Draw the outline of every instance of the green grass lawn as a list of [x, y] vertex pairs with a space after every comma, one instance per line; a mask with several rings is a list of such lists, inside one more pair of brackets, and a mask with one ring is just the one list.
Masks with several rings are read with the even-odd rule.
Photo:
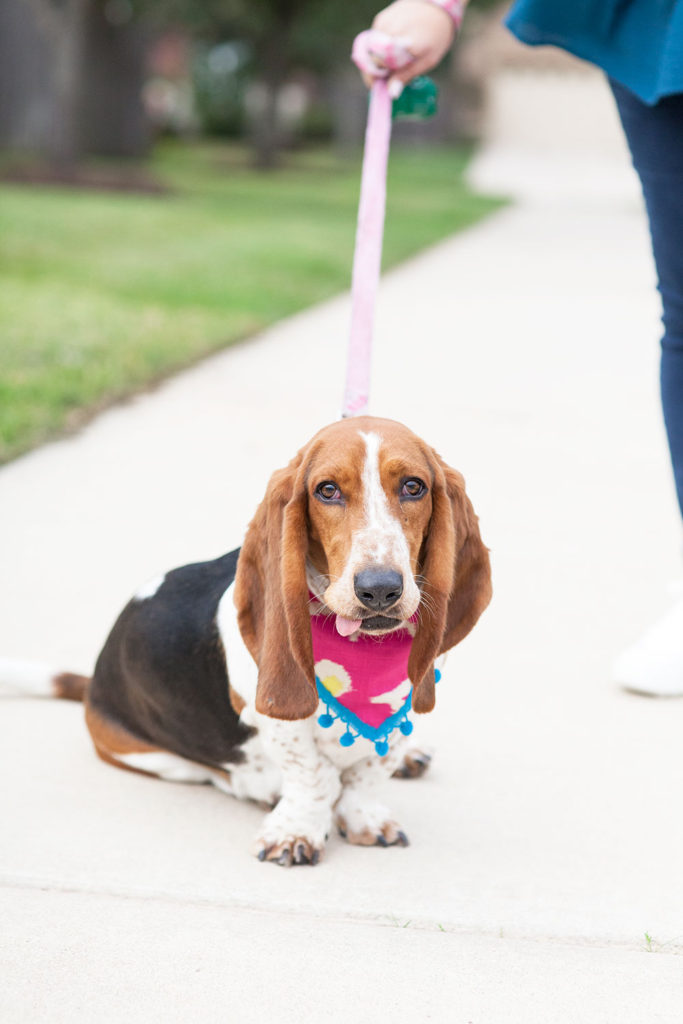
[[[82, 421], [88, 414], [157, 380], [168, 373], [349, 286], [359, 185], [360, 161], [343, 161], [324, 151], [293, 155], [284, 169], [267, 175], [250, 170], [242, 150], [217, 144], [192, 147], [160, 146], [149, 170], [170, 188], [166, 195], [141, 195], [23, 186], [0, 186], [0, 461], [5, 461]], [[396, 146], [391, 158], [384, 266], [390, 266], [436, 240], [475, 222], [500, 204], [471, 194], [462, 180], [468, 154], [453, 148], [401, 150]]]

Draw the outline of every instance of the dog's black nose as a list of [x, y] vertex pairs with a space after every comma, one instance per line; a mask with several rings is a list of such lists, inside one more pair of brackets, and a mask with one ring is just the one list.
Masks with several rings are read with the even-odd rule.
[[403, 580], [401, 574], [393, 570], [382, 568], [374, 568], [360, 571], [354, 578], [354, 590], [358, 599], [366, 608], [378, 612], [384, 611], [396, 603], [402, 595], [403, 587]]

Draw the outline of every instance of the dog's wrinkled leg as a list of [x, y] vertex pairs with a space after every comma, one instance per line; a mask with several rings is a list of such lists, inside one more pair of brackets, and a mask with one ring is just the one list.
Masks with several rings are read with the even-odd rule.
[[321, 754], [313, 738], [309, 720], [288, 722], [260, 716], [259, 728], [267, 754], [280, 768], [282, 775], [282, 796], [276, 807], [265, 819], [254, 844], [254, 852], [259, 859], [275, 862], [283, 866], [298, 864], [316, 864], [321, 857], [332, 822], [332, 808], [341, 788], [338, 771], [326, 757]]
[[377, 789], [392, 775], [403, 760], [405, 749], [405, 741], [401, 739], [392, 746], [388, 754], [381, 758], [373, 754], [347, 768], [342, 774], [343, 791], [335, 807], [335, 821], [340, 832], [349, 842], [360, 845], [377, 845], [381, 846], [408, 845], [408, 839], [400, 824], [393, 819], [389, 810], [376, 798]]

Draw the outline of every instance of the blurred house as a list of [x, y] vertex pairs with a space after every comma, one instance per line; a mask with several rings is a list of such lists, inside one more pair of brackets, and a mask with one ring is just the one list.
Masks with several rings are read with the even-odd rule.
[[193, 45], [188, 33], [178, 28], [172, 28], [158, 34], [150, 43], [145, 64], [145, 80], [142, 90], [142, 99], [147, 116], [155, 132], [165, 132], [181, 135], [196, 131], [199, 126], [192, 79], [193, 75]]

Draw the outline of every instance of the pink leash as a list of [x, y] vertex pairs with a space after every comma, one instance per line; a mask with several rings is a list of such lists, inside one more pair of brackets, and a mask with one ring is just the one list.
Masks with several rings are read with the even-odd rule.
[[372, 339], [376, 298], [380, 274], [386, 199], [386, 180], [392, 118], [392, 103], [385, 80], [379, 79], [374, 82], [371, 91], [365, 142], [358, 218], [352, 277], [352, 310], [345, 390], [341, 417], [347, 417], [364, 414], [367, 410], [369, 395]]

